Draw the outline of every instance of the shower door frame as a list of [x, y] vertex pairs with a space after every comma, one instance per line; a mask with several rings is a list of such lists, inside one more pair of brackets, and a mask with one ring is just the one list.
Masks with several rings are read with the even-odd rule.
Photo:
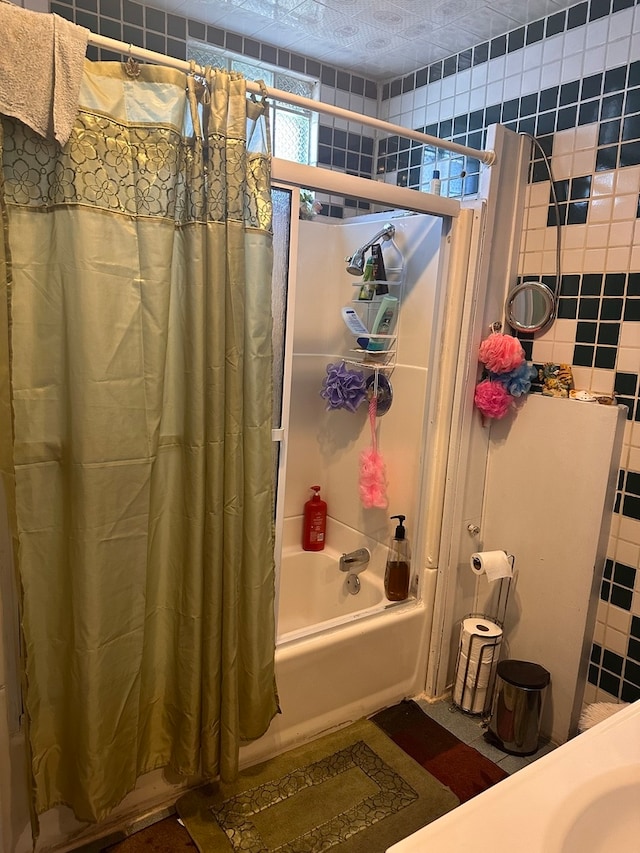
[[334, 195], [353, 197], [381, 205], [424, 213], [442, 218], [447, 253], [441, 283], [446, 287], [447, 313], [456, 315], [454, 321], [438, 329], [444, 358], [433, 364], [425, 429], [428, 444], [420, 506], [429, 508], [428, 523], [419, 525], [421, 533], [415, 545], [421, 568], [438, 569], [430, 642], [426, 654], [422, 690], [429, 698], [444, 695], [451, 683], [455, 625], [465, 614], [469, 582], [464, 574], [470, 553], [478, 549], [466, 529], [482, 523], [486, 466], [488, 455], [488, 432], [473, 405], [473, 394], [478, 374], [477, 348], [495, 321], [505, 324], [504, 305], [507, 294], [516, 281], [531, 142], [524, 136], [497, 124], [488, 127], [486, 144], [497, 155], [493, 164], [482, 168], [478, 199], [461, 205], [459, 201], [325, 169], [274, 159], [272, 163], [272, 181], [287, 188], [306, 188]]
[[[431, 215], [443, 220], [442, 257], [440, 270], [441, 302], [445, 303], [448, 316], [445, 341], [444, 305], [434, 329], [438, 341], [446, 357], [434, 360], [429, 369], [429, 388], [424, 426], [425, 460], [421, 477], [420, 504], [424, 511], [428, 506], [428, 522], [419, 524], [414, 545], [421, 578], [425, 569], [439, 569], [433, 613], [442, 613], [448, 584], [441, 581], [446, 572], [440, 561], [441, 543], [451, 540], [451, 528], [443, 529], [445, 490], [450, 452], [449, 430], [453, 419], [454, 388], [440, 381], [441, 370], [446, 370], [446, 383], [455, 381], [459, 358], [458, 345], [462, 332], [460, 325], [467, 317], [464, 307], [469, 300], [468, 287], [475, 288], [477, 272], [468, 268], [469, 261], [478, 259], [482, 216], [482, 202], [470, 202], [464, 209], [459, 201], [325, 169], [274, 159], [272, 163], [272, 188], [293, 191], [292, 214], [296, 211], [299, 188], [335, 195], [361, 199], [383, 207]], [[274, 441], [282, 442], [276, 500], [276, 530], [275, 559], [277, 572], [279, 568], [284, 512], [283, 492], [285, 476], [289, 402], [288, 396], [292, 366], [292, 343], [285, 343], [283, 411], [282, 428], [274, 431]], [[292, 221], [289, 248], [289, 305], [294, 304], [298, 222]], [[417, 651], [424, 664], [418, 694], [424, 690], [427, 679], [427, 667], [440, 660], [441, 652], [447, 657], [448, 649], [438, 639], [438, 647]], [[432, 638], [442, 637], [442, 626], [433, 625]], [[276, 585], [276, 607], [279, 592]]]

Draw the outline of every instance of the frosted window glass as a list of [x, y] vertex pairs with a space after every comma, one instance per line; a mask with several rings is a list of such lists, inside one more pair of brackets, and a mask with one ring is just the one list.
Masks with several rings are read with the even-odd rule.
[[[283, 380], [284, 370], [284, 351], [286, 324], [290, 225], [291, 213], [291, 191], [272, 189], [273, 219], [273, 264], [272, 287], [272, 306], [273, 328], [272, 335], [273, 357], [273, 427], [278, 429], [282, 424]], [[274, 486], [277, 486], [277, 476], [280, 442], [273, 442]]]

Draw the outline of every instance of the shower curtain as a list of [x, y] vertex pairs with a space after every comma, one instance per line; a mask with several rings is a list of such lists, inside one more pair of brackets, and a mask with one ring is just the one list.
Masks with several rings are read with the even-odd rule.
[[273, 494], [271, 464], [271, 204], [262, 102], [248, 99], [242, 77], [208, 70], [206, 87], [190, 74], [144, 65], [133, 78], [120, 63], [86, 63], [75, 129], [64, 149], [43, 140], [18, 121], [2, 116], [0, 196], [4, 237], [0, 242], [1, 328], [0, 418], [3, 479], [10, 503], [21, 601], [24, 692], [35, 814], [66, 803], [80, 820], [99, 821], [152, 769], [168, 768], [181, 775], [234, 778], [240, 742], [262, 736], [277, 710], [274, 670]]

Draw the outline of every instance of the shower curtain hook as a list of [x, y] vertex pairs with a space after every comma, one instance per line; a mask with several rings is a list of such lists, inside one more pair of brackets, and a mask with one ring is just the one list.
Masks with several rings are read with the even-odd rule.
[[[204, 90], [202, 98], [202, 103], [204, 107], [208, 107], [211, 102], [211, 91], [213, 87], [212, 77], [214, 72], [212, 66], [208, 65], [204, 67]], [[208, 118], [203, 119], [203, 127], [208, 127]]]
[[260, 89], [260, 92], [263, 103], [266, 105], [268, 97], [268, 91], [265, 83], [263, 79], [256, 80], [256, 82]]
[[271, 142], [270, 119], [270, 105], [268, 101], [268, 91], [264, 80], [260, 79], [257, 82], [260, 88], [261, 96], [261, 103], [262, 113], [264, 120], [264, 124], [266, 148], [268, 155], [271, 155]]
[[134, 59], [132, 52], [133, 47], [132, 43], [129, 43], [129, 55], [126, 63], [125, 64], [125, 70], [128, 76], [132, 78], [137, 78], [140, 74], [140, 66], [138, 61]]

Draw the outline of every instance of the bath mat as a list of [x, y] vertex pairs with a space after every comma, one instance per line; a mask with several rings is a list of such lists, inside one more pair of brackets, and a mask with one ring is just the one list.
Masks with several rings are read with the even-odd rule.
[[373, 722], [361, 721], [242, 772], [238, 781], [232, 784], [211, 785], [189, 793], [178, 801], [176, 809], [201, 853], [304, 853], [327, 851], [334, 853], [383, 853], [390, 846], [458, 805], [459, 800], [450, 790], [399, 748]]
[[434, 776], [453, 791], [462, 803], [510, 775], [472, 747], [466, 744], [430, 717], [412, 700], [407, 700], [377, 713], [371, 719], [398, 745]]

